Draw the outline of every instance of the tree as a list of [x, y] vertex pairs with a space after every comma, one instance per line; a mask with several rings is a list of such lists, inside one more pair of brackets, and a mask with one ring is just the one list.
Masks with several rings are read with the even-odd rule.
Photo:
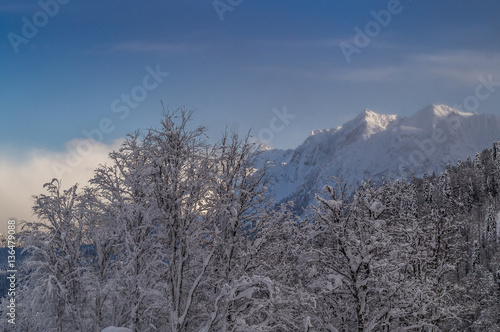
[[[95, 214], [88, 214], [93, 220], [93, 228], [96, 233], [92, 236], [96, 250], [99, 278], [110, 278], [107, 289], [111, 297], [112, 313], [113, 318], [110, 324], [129, 327], [134, 330], [144, 330], [159, 323], [156, 320], [160, 304], [158, 300], [158, 270], [163, 263], [159, 251], [161, 246], [157, 238], [158, 211], [153, 203], [150, 190], [154, 182], [149, 181], [147, 170], [151, 162], [140, 140], [140, 134], [136, 132], [128, 137], [119, 150], [111, 153], [110, 158], [113, 163], [109, 166], [102, 165], [96, 170], [94, 178], [90, 180], [94, 193]], [[101, 294], [102, 299], [106, 298], [108, 294]], [[110, 268], [106, 274], [105, 268]]]
[[318, 288], [316, 293], [322, 294], [322, 305], [335, 309], [328, 317], [332, 332], [334, 327], [340, 330], [375, 331], [388, 327], [396, 312], [392, 309], [393, 299], [398, 291], [398, 265], [394, 259], [396, 254], [392, 246], [392, 236], [386, 220], [379, 218], [385, 209], [382, 192], [373, 187], [371, 183], [366, 183], [354, 193], [352, 201], [348, 201], [347, 187], [340, 185], [338, 190], [329, 186], [325, 186], [325, 197], [318, 196], [318, 206], [315, 211], [311, 225], [312, 252], [317, 252], [317, 259], [312, 268], [318, 270], [320, 278], [324, 278], [327, 286]]
[[83, 244], [84, 234], [80, 201], [76, 185], [66, 190], [62, 191], [60, 181], [54, 179], [43, 186], [48, 190], [48, 195], [43, 194], [35, 197], [34, 211], [40, 221], [25, 224], [31, 231], [28, 237], [24, 240], [25, 250], [29, 253], [24, 263], [25, 277], [22, 282], [24, 286], [20, 291], [21, 311], [23, 315], [21, 321], [25, 319], [30, 331], [51, 329], [62, 332], [67, 330], [82, 331], [87, 331], [86, 321], [88, 317], [87, 304], [88, 299], [86, 295], [82, 278], [84, 271], [81, 248]]
[[496, 242], [497, 238], [497, 227], [496, 214], [492, 205], [488, 205], [486, 214], [485, 227], [485, 240], [487, 244], [488, 245], [492, 245]]
[[[266, 171], [257, 171], [254, 166], [255, 152], [246, 139], [242, 141], [235, 135], [225, 134], [219, 144], [211, 145], [205, 142], [205, 127], [188, 128], [193, 113], [182, 110], [174, 113], [166, 113], [160, 129], [151, 129], [142, 137], [139, 132], [129, 136], [120, 149], [111, 154], [112, 166], [100, 166], [91, 182], [96, 196], [93, 201], [95, 226], [94, 239], [102, 239], [94, 243], [99, 259], [98, 272], [107, 267], [112, 282], [107, 283], [113, 297], [112, 324], [145, 331], [152, 326], [157, 327], [168, 325], [170, 331], [254, 329], [263, 321], [255, 318], [263, 312], [262, 303], [268, 303], [275, 286], [265, 275], [250, 275], [249, 267], [254, 265], [247, 251], [259, 234], [259, 219], [269, 205], [265, 193]], [[116, 262], [104, 258], [115, 257]]]

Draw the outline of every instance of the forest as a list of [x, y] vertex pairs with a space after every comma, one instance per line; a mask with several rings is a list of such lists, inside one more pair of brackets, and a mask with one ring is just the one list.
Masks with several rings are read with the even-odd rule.
[[181, 109], [174, 112], [166, 111], [158, 128], [131, 133], [118, 150], [109, 154], [110, 162], [97, 168], [88, 184], [65, 187], [60, 179], [48, 179], [44, 193], [35, 196], [33, 209], [38, 221], [28, 221], [18, 233], [24, 254], [16, 294], [16, 325], [10, 326], [4, 311], [8, 304], [5, 297], [0, 308], [1, 326], [9, 326], [10, 331], [99, 331], [108, 326], [122, 326], [138, 332], [157, 331], [330, 331], [500, 331], [500, 265], [498, 217], [500, 186], [500, 143], [494, 143], [492, 147], [444, 169], [442, 173], [397, 180], [371, 179], [354, 186], [333, 177], [316, 196], [316, 202], [300, 216], [294, 212], [293, 203], [277, 206], [269, 192], [269, 169], [255, 167], [258, 150], [248, 139], [226, 131], [217, 143], [210, 143], [204, 127], [193, 124], [193, 112]]

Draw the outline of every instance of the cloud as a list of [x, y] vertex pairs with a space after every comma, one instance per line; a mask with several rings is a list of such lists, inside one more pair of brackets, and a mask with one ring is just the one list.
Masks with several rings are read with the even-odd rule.
[[[0, 152], [0, 181], [2, 185], [0, 189], [0, 233], [5, 233], [8, 220], [13, 218], [18, 221], [35, 219], [32, 213], [33, 200], [32, 196], [44, 193], [43, 184], [49, 182], [54, 178], [59, 178], [54, 168], [56, 162], [67, 166], [68, 152], [81, 142], [89, 140], [78, 139], [66, 143], [67, 150], [60, 152], [55, 152], [43, 150], [34, 150], [30, 151], [20, 158], [17, 158], [7, 151]], [[77, 183], [84, 187], [93, 175], [93, 171], [98, 165], [108, 162], [108, 153], [118, 148], [122, 140], [117, 140], [110, 144], [93, 142], [92, 151], [88, 155], [73, 163], [68, 172], [62, 173], [62, 183], [64, 190]]]
[[132, 41], [125, 41], [113, 44], [105, 44], [96, 46], [86, 51], [85, 54], [108, 54], [117, 52], [134, 53], [158, 53], [164, 55], [181, 55], [199, 53], [207, 49], [207, 45], [203, 42], [199, 43], [181, 42], [145, 41], [134, 40]]
[[460, 51], [456, 52], [432, 53], [427, 53], [419, 54], [412, 57], [416, 61], [430, 64], [447, 65], [465, 65], [476, 64], [481, 63], [484, 59], [484, 55], [476, 52], [466, 51]]
[[21, 13], [30, 11], [34, 11], [39, 9], [40, 8], [35, 5], [35, 3], [12, 3], [8, 4], [6, 3], [2, 3], [4, 4], [0, 4], [0, 13]]
[[268, 49], [275, 49], [292, 48], [297, 49], [310, 50], [311, 48], [329, 50], [333, 48], [338, 48], [340, 44], [343, 40], [334, 38], [328, 38], [324, 39], [310, 39], [292, 40], [270, 39], [259, 39], [248, 41], [244, 41], [253, 47]]
[[394, 64], [390, 64], [389, 61], [376, 61], [371, 64], [362, 67], [352, 66], [341, 68], [336, 68], [334, 75], [329, 75], [332, 79], [349, 82], [378, 82], [401, 81], [425, 77], [425, 80], [430, 81], [440, 80], [446, 82], [446, 84], [468, 86], [476, 84], [478, 77], [491, 74], [495, 77], [500, 76], [500, 71], [492, 71], [492, 68], [499, 68], [492, 65], [492, 61], [499, 61], [494, 58], [488, 57], [486, 53], [467, 51], [456, 51], [454, 52], [438, 52], [414, 54], [406, 56], [398, 61]]
[[196, 45], [184, 42], [179, 43], [159, 42], [131, 41], [127, 41], [115, 45], [111, 47], [111, 51], [128, 52], [140, 53], [149, 52], [153, 52], [165, 54], [177, 54], [194, 53], [203, 50], [204, 46], [200, 45]]
[[[451, 86], [469, 86], [477, 82], [478, 77], [491, 74], [495, 77], [500, 77], [500, 70], [491, 70], [500, 66], [500, 59], [488, 53], [467, 50], [457, 51], [438, 51], [416, 52], [412, 50], [405, 50], [405, 52], [388, 56], [380, 52], [373, 55], [365, 62], [348, 65], [343, 61], [321, 61], [301, 66], [285, 63], [252, 64], [246, 67], [248, 71], [265, 75], [283, 75], [305, 80], [346, 83], [404, 82], [410, 80], [438, 81]], [[326, 45], [335, 45], [335, 40], [324, 40], [322, 41], [312, 41], [308, 44], [299, 42], [288, 43], [288, 45]], [[394, 46], [386, 43], [383, 47], [389, 48]], [[360, 54], [359, 56], [369, 56], [368, 54]]]
[[409, 65], [414, 65], [425, 69], [425, 73], [430, 77], [452, 80], [457, 83], [470, 85], [476, 83], [479, 76], [489, 74], [498, 75], [499, 71], [492, 71], [492, 68], [498, 68], [498, 66], [492, 66], [493, 61], [499, 62], [495, 58], [491, 58], [488, 53], [476, 51], [469, 51], [465, 50], [450, 52], [450, 51], [431, 53], [423, 53], [411, 56], [409, 60]]
[[394, 79], [397, 75], [401, 75], [405, 74], [404, 68], [395, 66], [382, 66], [380, 67], [368, 68], [349, 70], [347, 70], [335, 77], [341, 81], [360, 82], [373, 82], [386, 81]]

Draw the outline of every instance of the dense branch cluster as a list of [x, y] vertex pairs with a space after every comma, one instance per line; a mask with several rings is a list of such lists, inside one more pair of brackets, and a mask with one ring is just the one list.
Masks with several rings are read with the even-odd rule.
[[26, 224], [23, 243], [28, 255], [23, 262], [23, 275], [18, 292], [17, 331], [99, 331], [107, 326], [122, 326], [137, 331], [364, 331], [500, 331], [500, 261], [497, 217], [500, 189], [500, 144], [445, 170], [442, 174], [378, 184], [369, 181], [354, 189], [339, 182], [326, 185], [305, 219], [297, 217], [288, 206], [275, 207], [266, 195], [267, 171], [254, 169], [255, 153], [252, 145], [234, 135], [224, 134], [218, 144], [207, 144], [204, 127], [191, 128], [191, 112], [166, 113], [160, 129], [130, 135], [119, 150], [110, 154], [111, 164], [100, 166], [87, 187], [63, 190], [58, 179], [46, 184], [47, 193], [35, 197], [34, 211], [40, 221]]

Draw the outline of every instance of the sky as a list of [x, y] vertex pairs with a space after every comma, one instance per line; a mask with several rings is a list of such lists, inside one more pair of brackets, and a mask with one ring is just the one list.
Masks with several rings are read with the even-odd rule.
[[[379, 113], [408, 116], [430, 104], [445, 104], [480, 113], [500, 114], [500, 2], [493, 0], [476, 1], [452, 0], [433, 1], [389, 0], [354, 1], [312, 0], [269, 1], [265, 0], [142, 0], [86, 0], [1, 0], [0, 5], [0, 180], [0, 233], [9, 218], [31, 220], [32, 195], [43, 193], [43, 183], [59, 177], [67, 187], [77, 182], [84, 186], [96, 165], [106, 161], [107, 153], [118, 146], [128, 132], [159, 126], [163, 107], [173, 110], [182, 107], [196, 110], [193, 122], [207, 126], [210, 140], [216, 141], [226, 126], [242, 135], [251, 129], [255, 140], [275, 148], [295, 148], [314, 130], [338, 127], [367, 108]], [[478, 95], [479, 84], [484, 86]]]

